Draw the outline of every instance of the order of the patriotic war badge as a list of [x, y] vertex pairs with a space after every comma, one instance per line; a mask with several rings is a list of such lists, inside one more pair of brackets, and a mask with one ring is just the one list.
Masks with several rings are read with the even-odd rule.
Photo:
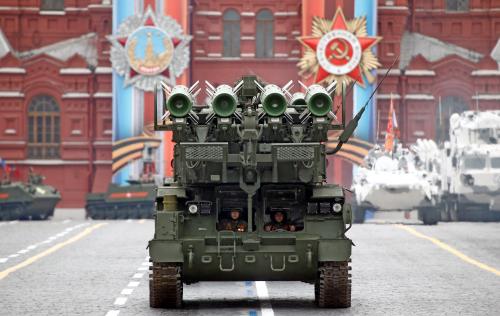
[[[305, 46], [305, 52], [298, 64], [300, 71], [300, 75], [309, 76], [314, 75], [314, 82], [329, 84], [335, 80], [339, 83], [348, 84], [354, 81], [363, 87], [364, 83], [363, 74], [370, 83], [375, 79], [370, 72], [380, 66], [379, 61], [370, 49], [381, 40], [381, 37], [373, 37], [367, 36], [366, 22], [366, 18], [357, 18], [347, 22], [342, 11], [339, 7], [336, 12], [334, 19], [331, 20], [315, 17], [313, 21], [312, 30], [312, 36], [305, 36], [297, 38]], [[336, 91], [340, 92], [340, 88]]]
[[168, 16], [156, 15], [149, 7], [144, 14], [139, 14], [129, 17], [119, 25], [116, 34], [108, 36], [111, 46], [111, 60], [113, 68], [118, 74], [125, 77], [124, 86], [134, 85], [138, 89], [152, 92], [155, 82], [163, 80], [175, 85], [175, 78], [181, 75], [189, 64], [189, 43], [191, 36], [184, 34], [182, 28], [175, 20]]

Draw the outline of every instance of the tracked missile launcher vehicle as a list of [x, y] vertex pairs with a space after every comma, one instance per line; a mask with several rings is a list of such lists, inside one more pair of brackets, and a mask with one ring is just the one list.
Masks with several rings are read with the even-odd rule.
[[142, 159], [143, 168], [141, 178], [134, 180], [128, 180], [126, 185], [123, 185], [111, 183], [108, 187], [107, 191], [103, 193], [91, 193], [87, 194], [85, 210], [86, 209], [86, 218], [97, 219], [140, 219], [153, 217], [155, 197], [156, 197], [155, 183], [153, 151], [151, 147], [145, 146]]
[[[150, 307], [178, 308], [182, 306], [183, 285], [201, 281], [273, 280], [278, 281], [303, 281], [315, 284], [315, 302], [321, 307], [341, 308], [351, 306], [350, 258], [352, 242], [346, 235], [352, 224], [351, 206], [347, 203], [343, 187], [326, 183], [326, 155], [336, 153], [354, 131], [366, 105], [347, 126], [331, 111], [333, 102], [331, 93], [336, 83], [325, 88], [319, 85], [305, 86], [305, 93], [290, 95], [291, 82], [283, 87], [264, 83], [254, 76], [246, 76], [234, 86], [222, 85], [215, 88], [206, 82], [210, 103], [203, 106], [196, 105], [197, 83], [190, 88], [183, 86], [169, 87], [163, 84], [155, 93], [155, 129], [172, 131], [174, 144], [174, 180], [157, 188], [154, 238], [148, 243], [152, 264], [150, 278]], [[327, 132], [333, 129], [343, 129], [337, 147], [332, 150], [326, 149]]]
[[43, 220], [48, 219], [53, 216], [56, 204], [60, 201], [61, 196], [58, 190], [52, 186], [43, 183], [44, 177], [30, 171], [27, 183], [21, 182], [11, 182], [8, 178], [0, 183], [0, 220]]
[[86, 217], [94, 219], [130, 219], [153, 218], [155, 194], [155, 184], [151, 182], [143, 182], [139, 180], [129, 180], [127, 185], [110, 184], [106, 193], [91, 193], [87, 195], [86, 206]]
[[460, 114], [456, 113], [450, 117], [450, 141], [444, 144], [442, 163], [442, 189], [445, 203], [444, 205], [443, 220], [488, 221], [500, 221], [500, 110], [482, 111], [467, 111]]

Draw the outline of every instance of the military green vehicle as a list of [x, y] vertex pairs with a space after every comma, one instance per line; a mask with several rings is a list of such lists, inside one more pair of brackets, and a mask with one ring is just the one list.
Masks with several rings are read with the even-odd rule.
[[[316, 84], [306, 88], [306, 93], [290, 95], [291, 81], [283, 87], [264, 83], [254, 76], [246, 76], [234, 86], [221, 85], [216, 88], [206, 81], [210, 103], [204, 106], [195, 105], [197, 83], [191, 87], [177, 86], [171, 88], [164, 84], [155, 93], [155, 130], [173, 131], [174, 151], [174, 179], [157, 188], [154, 238], [149, 243], [149, 251], [152, 264], [150, 276], [150, 307], [178, 308], [182, 306], [183, 285], [201, 281], [241, 281], [245, 280], [302, 281], [315, 284], [315, 303], [321, 307], [343, 308], [351, 306], [351, 279], [349, 266], [352, 242], [346, 235], [352, 224], [351, 206], [347, 203], [343, 187], [326, 183], [326, 155], [336, 153], [354, 131], [366, 105], [346, 127], [344, 119], [339, 122], [332, 111], [334, 83], [326, 88]], [[327, 133], [333, 129], [343, 129], [337, 147], [333, 150], [326, 149]]]
[[52, 186], [43, 183], [44, 177], [34, 173], [31, 168], [28, 178], [28, 182], [11, 182], [8, 177], [0, 182], [0, 220], [44, 220], [53, 216], [55, 207], [60, 200], [61, 196], [58, 190]]
[[145, 145], [143, 150], [142, 159], [142, 173], [139, 179], [128, 180], [126, 185], [123, 185], [111, 183], [108, 187], [107, 192], [101, 193], [91, 193], [87, 194], [86, 203], [86, 218], [97, 219], [130, 219], [153, 218], [154, 205], [156, 194], [155, 187], [155, 166], [153, 157], [154, 151], [152, 147]]
[[154, 183], [144, 183], [138, 180], [129, 180], [127, 185], [110, 184], [106, 193], [88, 193], [86, 201], [86, 217], [94, 219], [128, 219], [153, 218], [155, 194], [155, 187]]

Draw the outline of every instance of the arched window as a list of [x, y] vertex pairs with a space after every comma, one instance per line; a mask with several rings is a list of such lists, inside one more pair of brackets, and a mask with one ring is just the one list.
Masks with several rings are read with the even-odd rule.
[[449, 11], [468, 11], [469, 9], [469, 0], [446, 0], [446, 10]]
[[226, 57], [240, 57], [240, 16], [238, 12], [233, 9], [229, 9], [224, 13], [223, 18], [223, 39], [224, 43], [223, 56]]
[[274, 49], [273, 51], [274, 37], [274, 21], [273, 14], [269, 9], [265, 9], [258, 12], [256, 19], [256, 57], [261, 58], [268, 58], [273, 57]]
[[45, 159], [52, 159], [59, 158], [60, 132], [60, 110], [56, 101], [53, 97], [46, 95], [37, 95], [32, 100], [28, 108], [28, 129], [29, 133], [28, 152], [28, 158]]

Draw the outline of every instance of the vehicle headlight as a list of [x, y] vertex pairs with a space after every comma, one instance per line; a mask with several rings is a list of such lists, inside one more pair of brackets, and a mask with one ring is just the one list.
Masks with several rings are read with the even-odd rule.
[[191, 204], [190, 206], [189, 204], [188, 210], [190, 214], [196, 214], [198, 211], [198, 206], [195, 204]]
[[342, 205], [339, 203], [334, 203], [332, 208], [335, 213], [339, 213], [342, 209]]

